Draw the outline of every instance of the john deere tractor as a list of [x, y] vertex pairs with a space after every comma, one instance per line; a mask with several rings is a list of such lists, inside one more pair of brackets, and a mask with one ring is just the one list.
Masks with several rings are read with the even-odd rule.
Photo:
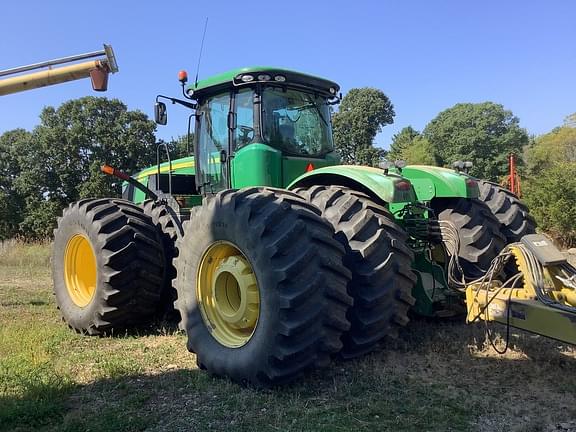
[[[263, 386], [291, 381], [310, 367], [326, 365], [335, 354], [348, 359], [373, 350], [409, 322], [408, 310], [431, 316], [446, 316], [465, 311], [464, 294], [467, 282], [481, 278], [507, 243], [501, 225], [511, 226], [508, 219], [520, 220], [511, 234], [519, 235], [534, 228], [525, 208], [493, 185], [481, 183], [491, 191], [480, 196], [479, 182], [458, 170], [386, 163], [380, 167], [340, 166], [331, 135], [331, 106], [339, 102], [339, 85], [329, 80], [289, 70], [266, 67], [252, 67], [230, 71], [188, 86], [185, 73], [180, 76], [184, 98], [157, 96], [155, 119], [160, 125], [168, 122], [165, 100], [190, 110], [196, 127], [190, 156], [172, 161], [166, 148], [158, 147], [158, 164], [131, 176], [106, 165], [102, 171], [125, 180], [122, 198], [88, 199], [71, 204], [59, 220], [55, 236], [53, 260], [56, 297], [65, 322], [78, 331], [93, 334], [109, 334], [146, 321], [174, 306], [188, 338], [188, 349], [197, 355], [198, 366], [236, 381]], [[166, 150], [165, 162], [160, 161], [161, 150]]]

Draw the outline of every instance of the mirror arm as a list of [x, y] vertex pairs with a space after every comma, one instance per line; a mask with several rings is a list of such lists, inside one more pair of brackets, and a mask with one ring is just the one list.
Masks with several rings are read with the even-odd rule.
[[197, 108], [197, 104], [196, 103], [188, 102], [183, 100], [170, 97], [162, 95], [157, 95], [156, 98], [156, 102], [159, 102], [159, 99], [162, 98], [168, 100], [172, 102], [172, 104], [179, 104], [191, 109], [195, 109]]
[[194, 98], [186, 93], [185, 88], [185, 82], [181, 82], [182, 89], [182, 93], [185, 98], [188, 99], [193, 100]]

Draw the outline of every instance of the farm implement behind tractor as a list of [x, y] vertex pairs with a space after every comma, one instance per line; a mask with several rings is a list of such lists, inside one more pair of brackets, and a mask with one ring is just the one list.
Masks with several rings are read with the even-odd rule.
[[[552, 313], [572, 314], [573, 268], [564, 263], [543, 263], [541, 274], [536, 264], [525, 266], [509, 258], [530, 249], [526, 257], [540, 257], [532, 246], [544, 240], [519, 243], [536, 228], [525, 206], [511, 193], [497, 185], [472, 178], [465, 173], [466, 163], [453, 169], [385, 163], [381, 167], [341, 166], [332, 139], [330, 107], [339, 102], [339, 87], [333, 81], [285, 69], [256, 67], [233, 70], [187, 86], [186, 73], [180, 73], [183, 99], [158, 95], [154, 115], [158, 124], [167, 124], [166, 101], [191, 109], [195, 128], [192, 155], [172, 161], [165, 145], [157, 149], [157, 164], [131, 176], [105, 165], [103, 171], [124, 180], [123, 198], [86, 199], [70, 205], [58, 222], [53, 251], [53, 277], [57, 301], [65, 321], [75, 330], [90, 334], [107, 334], [148, 321], [159, 314], [175, 315], [188, 336], [188, 349], [196, 354], [199, 367], [242, 383], [264, 386], [290, 382], [312, 367], [327, 365], [332, 357], [352, 358], [377, 349], [409, 322], [409, 311], [426, 316], [444, 317], [459, 315], [488, 320], [509, 316], [505, 323], [521, 327], [518, 302], [530, 299]], [[526, 308], [530, 323], [539, 323]]]

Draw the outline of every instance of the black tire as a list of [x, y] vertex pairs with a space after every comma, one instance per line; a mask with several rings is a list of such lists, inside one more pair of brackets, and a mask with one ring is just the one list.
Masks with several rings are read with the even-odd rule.
[[486, 181], [479, 180], [480, 195], [479, 199], [487, 205], [493, 214], [499, 221], [502, 234], [506, 237], [507, 243], [518, 242], [525, 234], [532, 234], [536, 232], [536, 223], [533, 217], [529, 213], [527, 206], [513, 193], [497, 184]]
[[174, 304], [177, 298], [177, 293], [174, 285], [174, 281], [177, 275], [173, 260], [178, 256], [178, 250], [176, 246], [176, 239], [183, 234], [180, 229], [174, 222], [174, 220], [166, 206], [157, 204], [152, 200], [146, 200], [141, 206], [146, 214], [150, 217], [153, 223], [161, 233], [165, 262], [165, 269], [159, 304], [158, 314], [166, 320], [180, 322], [180, 313], [175, 309]]
[[[161, 285], [164, 274], [164, 260], [160, 236], [149, 217], [143, 213], [142, 209], [131, 202], [119, 199], [87, 199], [71, 204], [58, 220], [58, 227], [54, 232], [54, 241], [52, 255], [52, 271], [56, 301], [65, 322], [76, 331], [93, 335], [108, 334], [134, 326], [139, 326], [149, 321], [153, 316], [160, 298]], [[65, 273], [65, 261], [68, 246], [74, 237], [86, 239], [91, 246], [95, 259], [96, 282], [94, 293], [89, 303], [81, 307], [72, 298], [67, 287]]]
[[464, 275], [469, 279], [476, 279], [484, 275], [493, 260], [506, 245], [506, 241], [499, 227], [499, 223], [486, 204], [476, 199], [454, 198], [436, 199], [432, 201], [432, 206], [439, 220], [445, 220], [453, 223], [457, 231], [460, 242], [459, 259]]
[[[287, 191], [267, 188], [248, 188], [220, 192], [191, 214], [191, 220], [186, 224], [184, 237], [178, 240], [179, 255], [176, 261], [178, 299], [176, 303], [188, 336], [188, 350], [196, 353], [199, 366], [216, 375], [229, 377], [234, 381], [261, 387], [266, 387], [291, 381], [313, 366], [326, 365], [331, 355], [341, 349], [340, 335], [350, 327], [345, 314], [352, 301], [345, 291], [351, 274], [343, 265], [344, 248], [335, 240], [332, 228], [321, 218], [317, 209], [297, 195]], [[203, 317], [202, 307], [197, 300], [197, 274], [206, 250], [222, 240], [233, 244], [250, 263], [259, 288], [260, 304], [257, 324], [247, 342], [240, 347], [230, 347], [217, 341]]]
[[394, 221], [393, 217], [386, 208], [376, 203], [366, 194], [341, 186], [313, 186], [307, 189], [299, 189], [295, 191], [322, 210], [322, 216], [332, 224], [339, 240], [346, 249], [345, 265], [352, 271], [352, 278], [347, 290], [354, 300], [354, 304], [348, 311], [347, 317], [351, 324], [350, 328], [343, 336], [343, 348], [339, 354], [344, 358], [352, 358], [374, 350], [385, 336], [397, 337], [399, 329], [409, 323], [408, 311], [415, 301], [411, 294], [417, 279], [411, 269], [413, 254], [407, 245], [408, 236]]

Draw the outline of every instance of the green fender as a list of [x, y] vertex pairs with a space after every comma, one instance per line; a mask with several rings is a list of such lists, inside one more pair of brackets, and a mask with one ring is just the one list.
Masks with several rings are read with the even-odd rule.
[[417, 165], [409, 165], [402, 169], [401, 174], [408, 179], [412, 183], [419, 201], [429, 201], [434, 198], [446, 198], [450, 197], [475, 198], [479, 197], [479, 190], [477, 181], [466, 174], [458, 172], [452, 169], [431, 166]]
[[300, 187], [309, 187], [315, 185], [336, 185], [347, 186], [359, 191], [362, 191], [387, 203], [395, 203], [416, 202], [416, 195], [413, 188], [407, 180], [399, 174], [391, 173], [385, 174], [383, 169], [361, 166], [337, 165], [316, 169], [302, 175], [289, 184], [288, 189], [294, 189]]

